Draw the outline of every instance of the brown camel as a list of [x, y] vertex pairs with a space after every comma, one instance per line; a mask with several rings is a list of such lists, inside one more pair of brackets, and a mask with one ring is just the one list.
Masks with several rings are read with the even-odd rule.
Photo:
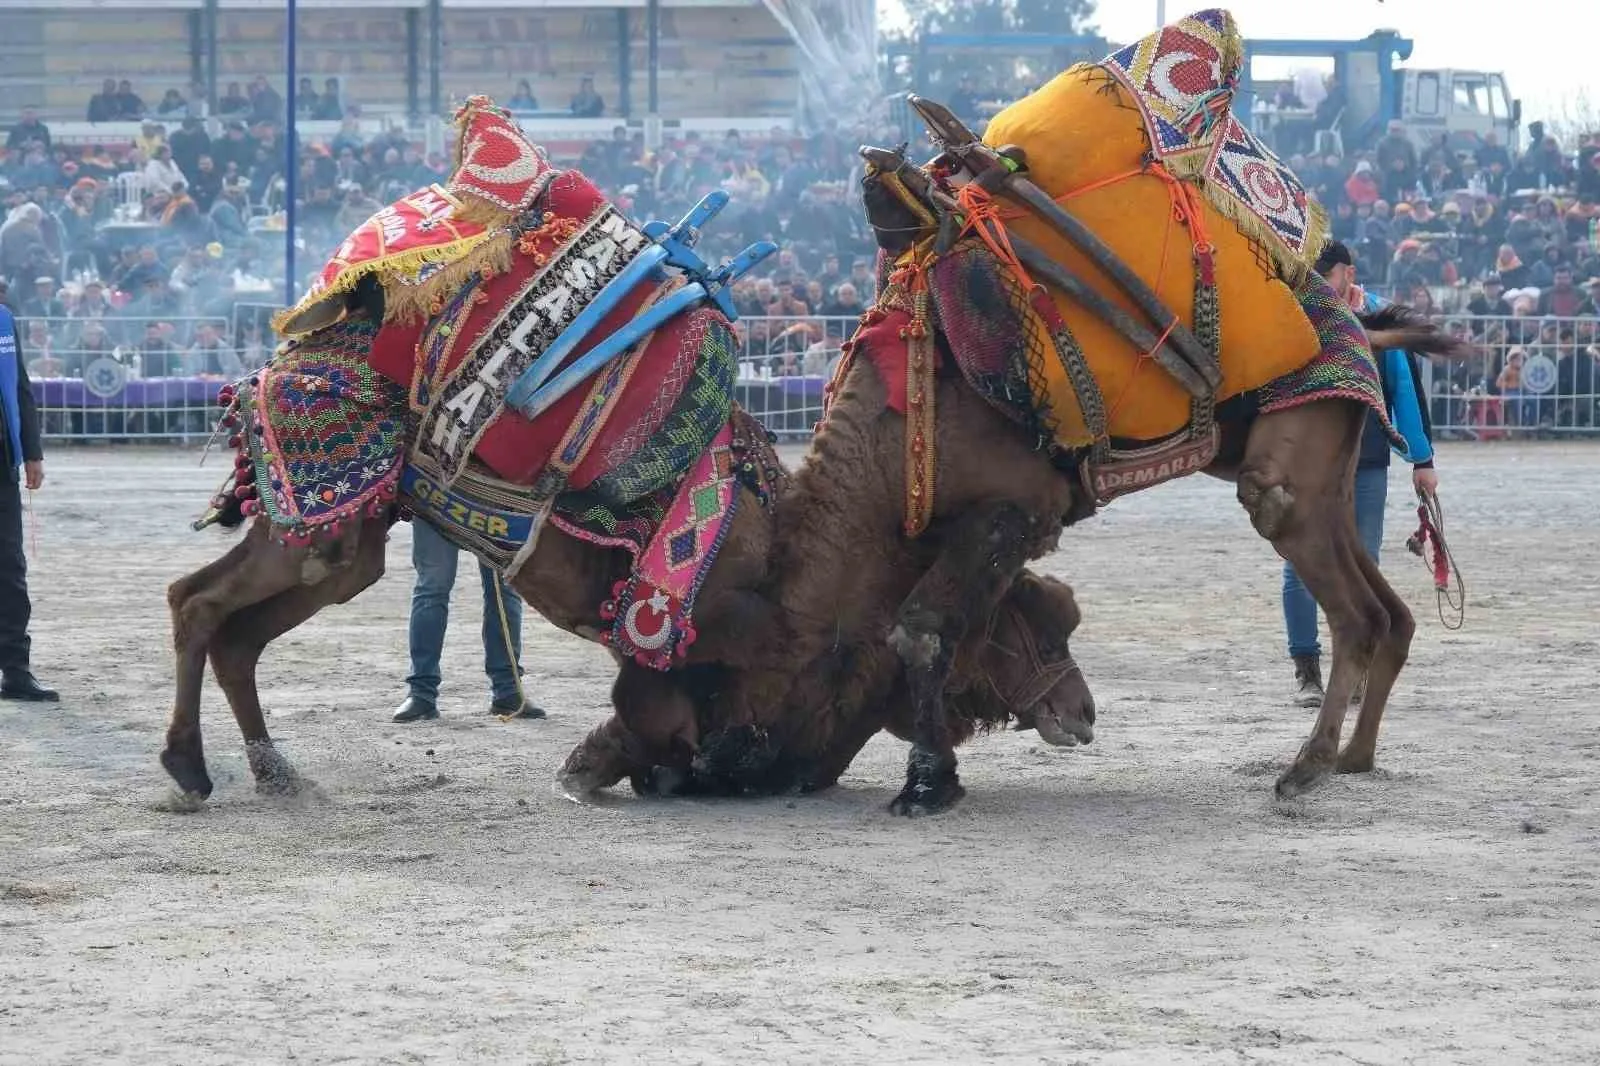
[[[751, 743], [741, 757], [766, 765], [785, 749], [853, 754], [882, 726], [913, 740], [906, 785], [891, 807], [899, 814], [929, 813], [947, 808], [962, 796], [953, 748], [966, 737], [952, 676], [973, 633], [1007, 596], [1017, 597], [1023, 565], [1054, 547], [1061, 529], [1084, 513], [1083, 490], [956, 375], [941, 380], [937, 395], [937, 499], [927, 544], [901, 535], [906, 419], [886, 408], [883, 382], [870, 359], [860, 359], [851, 367], [793, 490], [796, 504], [781, 513], [771, 581], [764, 591], [779, 607], [780, 639], [764, 647], [716, 701], [702, 728], [709, 732], [744, 725]], [[1415, 629], [1411, 614], [1363, 551], [1354, 522], [1352, 483], [1366, 409], [1354, 401], [1333, 400], [1223, 424], [1223, 446], [1207, 473], [1233, 482], [1254, 527], [1295, 567], [1326, 613], [1333, 633], [1333, 668], [1312, 735], [1276, 785], [1281, 796], [1299, 794], [1331, 771], [1362, 772], [1372, 769], [1379, 724]], [[1341, 753], [1337, 746], [1351, 693], [1363, 675], [1368, 679], [1355, 731]], [[587, 743], [569, 758], [569, 770], [586, 759]], [[1410, 344], [1443, 347], [1427, 336], [1411, 335]]]
[[[704, 704], [726, 679], [779, 640], [782, 629], [760, 589], [767, 579], [776, 528], [774, 511], [763, 507], [746, 487], [743, 500], [695, 610], [700, 633], [683, 668], [662, 674], [619, 656], [613, 715], [583, 746], [587, 757], [565, 769], [568, 784], [585, 791], [629, 778], [640, 791], [748, 791], [829, 786], [878, 725], [856, 740], [792, 747], [784, 756], [782, 780], [770, 764], [754, 775], [733, 765], [747, 724], [708, 718]], [[352, 521], [335, 537], [293, 547], [271, 537], [266, 518], [258, 518], [226, 555], [173, 583], [168, 593], [177, 663], [176, 694], [161, 763], [189, 798], [202, 801], [213, 789], [204, 761], [199, 712], [204, 666], [208, 657], [244, 737], [248, 762], [260, 790], [293, 792], [305, 784], [269, 739], [257, 688], [256, 668], [265, 646], [331, 604], [349, 601], [383, 575], [386, 537], [397, 510]], [[1058, 583], [1022, 584], [990, 633], [974, 633], [969, 668], [952, 679], [954, 705], [966, 721], [1035, 726], [1053, 744], [1092, 738], [1093, 701], [1065, 650], [1065, 634], [1077, 620], [1070, 589]], [[560, 629], [593, 639], [599, 632], [598, 606], [629, 569], [630, 556], [549, 529], [514, 581], [519, 595]], [[760, 425], [740, 411], [735, 424], [773, 469], [780, 469]], [[380, 295], [366, 286], [349, 311], [381, 317]], [[777, 512], [794, 512], [786, 481], [779, 481]], [[242, 525], [246, 519], [235, 502], [222, 525]], [[717, 721], [723, 736], [702, 732], [701, 719]], [[1060, 638], [1028, 631], [1035, 617], [1040, 628], [1060, 630]], [[969, 736], [973, 728], [956, 721], [951, 733]]]

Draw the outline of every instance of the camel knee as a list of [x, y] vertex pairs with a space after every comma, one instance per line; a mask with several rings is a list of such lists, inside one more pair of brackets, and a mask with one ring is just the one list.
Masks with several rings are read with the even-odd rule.
[[1239, 477], [1236, 494], [1258, 534], [1269, 540], [1276, 540], [1284, 531], [1294, 503], [1294, 495], [1282, 484], [1268, 482], [1263, 475], [1255, 472], [1243, 472]]
[[1408, 653], [1416, 631], [1415, 619], [1408, 607], [1397, 600], [1390, 611], [1388, 633], [1390, 644]]
[[1336, 622], [1330, 619], [1330, 628], [1335, 636], [1336, 646], [1345, 649], [1357, 663], [1364, 665], [1370, 662], [1380, 646], [1387, 642], [1391, 634], [1391, 620], [1389, 614], [1375, 601], [1348, 618]]

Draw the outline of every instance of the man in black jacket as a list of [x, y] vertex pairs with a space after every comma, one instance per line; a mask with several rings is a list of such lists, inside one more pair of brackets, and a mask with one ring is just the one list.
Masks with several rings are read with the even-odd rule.
[[31, 701], [57, 701], [58, 693], [40, 686], [29, 669], [30, 640], [27, 631], [31, 610], [26, 583], [26, 563], [23, 546], [22, 504], [17, 470], [21, 466], [28, 490], [39, 489], [44, 479], [39, 422], [15, 320], [9, 307], [0, 302], [0, 698]]

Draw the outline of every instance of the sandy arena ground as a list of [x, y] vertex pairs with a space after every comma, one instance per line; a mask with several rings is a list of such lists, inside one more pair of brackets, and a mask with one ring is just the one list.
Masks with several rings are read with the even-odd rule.
[[157, 755], [171, 692], [164, 585], [222, 551], [226, 537], [185, 528], [224, 472], [217, 456], [197, 470], [195, 452], [57, 449], [37, 508], [35, 666], [64, 693], [59, 707], [0, 703], [0, 1063], [1159, 1063], [1563, 1063], [1600, 1061], [1600, 840], [1596, 663], [1600, 655], [1598, 447], [1447, 446], [1441, 460], [1449, 530], [1471, 593], [1465, 630], [1440, 628], [1426, 571], [1402, 546], [1415, 521], [1402, 473], [1394, 472], [1384, 566], [1422, 623], [1384, 729], [1378, 774], [1337, 779], [1293, 805], [1272, 800], [1272, 778], [1309, 731], [1311, 712], [1288, 707], [1277, 559], [1252, 533], [1228, 486], [1199, 477], [1115, 504], [1043, 565], [1074, 582], [1087, 619], [1074, 644], [1101, 706], [1097, 742], [1075, 751], [1044, 748], [1032, 733], [984, 737], [961, 751], [969, 799], [951, 816], [906, 823], [884, 813], [902, 777], [904, 745], [878, 738], [829, 795], [750, 802], [568, 801], [553, 792], [553, 770], [605, 710], [610, 673], [602, 651], [530, 617], [526, 638], [531, 688], [553, 715], [546, 723], [502, 723], [486, 716], [475, 574], [463, 567], [447, 649], [443, 721], [402, 727], [388, 722], [405, 674], [410, 529], [395, 531], [388, 578], [353, 604], [328, 611], [269, 651], [262, 682], [277, 742], [322, 794], [289, 803], [255, 796], [232, 719], [209, 683], [204, 718], [216, 794], [201, 814], [168, 814]]

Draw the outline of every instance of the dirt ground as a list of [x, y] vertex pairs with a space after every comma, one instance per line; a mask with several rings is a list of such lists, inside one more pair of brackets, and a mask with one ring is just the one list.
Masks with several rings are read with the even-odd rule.
[[1393, 474], [1384, 566], [1422, 620], [1412, 659], [1390, 706], [1375, 775], [1337, 779], [1292, 805], [1272, 800], [1272, 779], [1309, 731], [1311, 712], [1288, 707], [1277, 558], [1251, 531], [1228, 486], [1199, 477], [1116, 503], [1042, 565], [1074, 583], [1086, 617], [1074, 647], [1101, 704], [1097, 741], [1084, 750], [1047, 749], [1030, 733], [984, 737], [961, 751], [969, 797], [954, 814], [907, 823], [884, 812], [901, 779], [905, 746], [880, 736], [825, 796], [742, 802], [642, 801], [625, 792], [585, 807], [554, 792], [553, 770], [606, 708], [609, 662], [599, 650], [530, 616], [525, 641], [532, 690], [553, 715], [546, 723], [503, 723], [486, 716], [475, 581], [463, 566], [446, 653], [442, 722], [392, 726], [406, 671], [409, 528], [395, 531], [388, 578], [353, 604], [329, 611], [269, 651], [262, 682], [278, 745], [321, 789], [311, 798], [277, 802], [254, 794], [231, 716], [209, 684], [204, 719], [216, 794], [200, 814], [171, 814], [156, 756], [171, 695], [164, 585], [222, 550], [226, 536], [186, 529], [225, 470], [189, 451], [57, 450], [38, 501], [34, 664], [64, 695], [59, 707], [0, 703], [0, 1062], [993, 1063], [1556, 1063], [1600, 1060], [1600, 840], [1596, 663], [1600, 655], [1598, 448], [1575, 445], [1453, 446], [1440, 458], [1448, 528], [1470, 591], [1466, 629], [1452, 635], [1438, 625], [1427, 571], [1402, 546], [1415, 521], [1402, 473]]

